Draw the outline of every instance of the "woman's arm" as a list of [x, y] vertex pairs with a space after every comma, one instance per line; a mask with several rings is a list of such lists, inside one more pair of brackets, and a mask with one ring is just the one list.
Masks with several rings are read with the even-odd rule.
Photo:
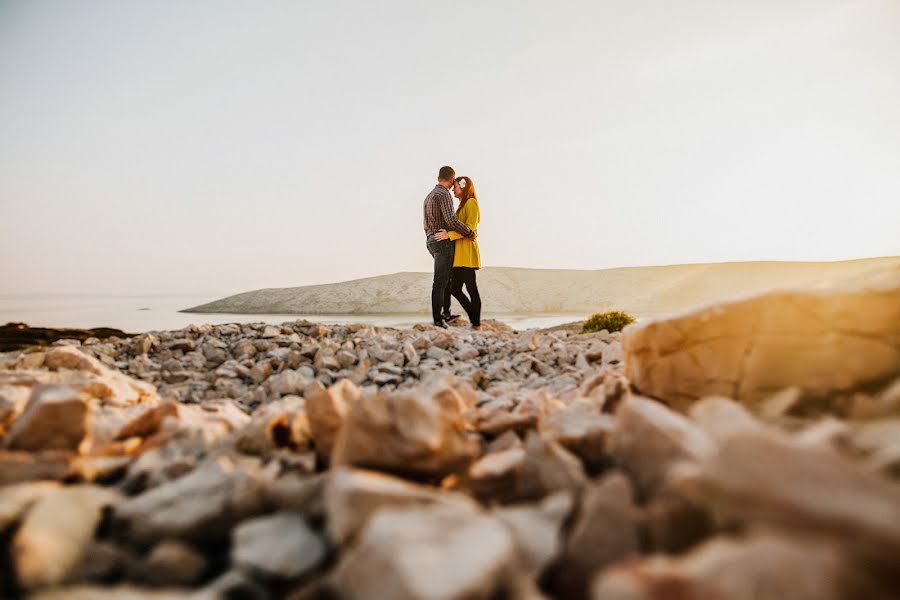
[[[466, 217], [463, 221], [473, 232], [477, 230], [480, 220], [480, 211], [478, 205], [477, 200], [471, 200], [467, 203], [466, 210]], [[448, 234], [449, 239], [454, 241], [466, 237], [455, 231], [449, 231]]]

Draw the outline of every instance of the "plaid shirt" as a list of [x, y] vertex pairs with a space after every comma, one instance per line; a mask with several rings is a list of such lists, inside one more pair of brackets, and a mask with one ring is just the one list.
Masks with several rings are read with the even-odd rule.
[[424, 202], [424, 229], [427, 237], [442, 229], [449, 231], [454, 230], [466, 237], [471, 237], [473, 232], [467, 225], [459, 220], [454, 212], [452, 198], [449, 190], [439, 184], [429, 193]]

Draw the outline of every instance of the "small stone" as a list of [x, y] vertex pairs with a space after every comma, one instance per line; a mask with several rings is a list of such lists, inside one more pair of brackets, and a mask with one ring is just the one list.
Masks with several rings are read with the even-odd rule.
[[247, 571], [267, 577], [282, 579], [295, 579], [314, 569], [324, 560], [327, 548], [320, 536], [310, 529], [303, 518], [295, 513], [283, 512], [252, 519], [245, 521], [235, 528], [232, 534], [231, 560], [233, 564]]
[[165, 540], [156, 545], [144, 561], [140, 568], [142, 579], [153, 586], [189, 586], [195, 584], [201, 580], [208, 569], [208, 562], [204, 556], [188, 544], [177, 540]]
[[554, 441], [545, 438], [532, 431], [523, 446], [485, 455], [471, 465], [464, 480], [464, 485], [477, 497], [485, 501], [507, 502], [539, 499], [550, 493], [558, 491], [577, 491], [588, 481], [580, 460]]
[[262, 484], [257, 475], [222, 455], [215, 459], [210, 459], [193, 471], [173, 481], [154, 488], [120, 503], [115, 510], [115, 520], [130, 539], [140, 543], [152, 542], [168, 537], [200, 540], [209, 537], [214, 539], [225, 534], [229, 525], [261, 510], [263, 502]]
[[469, 598], [491, 598], [501, 587], [506, 573], [517, 559], [515, 546], [507, 529], [495, 518], [473, 514], [453, 507], [437, 506], [421, 508], [385, 509], [376, 513], [361, 534], [358, 544], [344, 553], [333, 575], [333, 583], [340, 597], [348, 599], [389, 598], [393, 600], [461, 600]]
[[649, 399], [633, 396], [621, 403], [616, 413], [616, 422], [611, 437], [611, 454], [634, 479], [641, 493], [650, 496], [661, 487], [670, 468], [680, 460], [697, 460], [713, 452], [715, 447], [708, 435], [682, 415], [671, 410], [660, 403]]
[[520, 353], [525, 352], [533, 352], [537, 349], [536, 336], [536, 330], [530, 330], [519, 335], [515, 345], [515, 351]]
[[15, 450], [37, 451], [42, 450], [65, 450], [75, 452], [86, 435], [88, 406], [82, 394], [66, 386], [48, 384], [36, 387], [25, 409], [17, 419], [4, 439], [4, 447]]
[[59, 483], [49, 481], [37, 481], [11, 485], [0, 487], [0, 531], [4, 531], [19, 520], [20, 516], [35, 502], [51, 492], [59, 488]]
[[181, 351], [186, 352], [194, 350], [196, 346], [195, 342], [191, 339], [187, 338], [179, 338], [165, 343], [164, 346], [169, 349], [175, 351]]
[[310, 395], [306, 404], [306, 412], [312, 437], [315, 443], [316, 452], [324, 461], [330, 458], [338, 431], [343, 424], [348, 411], [361, 397], [361, 390], [349, 380], [341, 380], [327, 389]]
[[443, 504], [455, 506], [463, 510], [470, 510], [474, 515], [478, 510], [478, 505], [467, 496], [452, 492], [443, 492], [433, 488], [416, 484], [378, 472], [340, 467], [331, 470], [325, 490], [325, 505], [327, 509], [328, 533], [333, 542], [339, 545], [343, 545], [353, 538], [365, 524], [370, 516], [378, 510], [387, 507], [397, 508], [435, 504]]
[[463, 360], [461, 361], [470, 360], [476, 358], [481, 354], [478, 349], [472, 346], [464, 346], [456, 352], [455, 357], [458, 360]]
[[403, 352], [408, 366], [413, 367], [418, 366], [420, 359], [419, 355], [415, 347], [410, 342], [406, 342], [403, 346]]
[[564, 597], [583, 597], [589, 585], [593, 574], [607, 565], [637, 554], [639, 550], [639, 540], [637, 523], [632, 513], [632, 494], [629, 482], [621, 473], [613, 473], [590, 485], [585, 490], [579, 515], [568, 538], [562, 563], [566, 566], [560, 573], [560, 584]]
[[260, 384], [270, 377], [273, 371], [272, 363], [268, 361], [264, 361], [256, 364], [249, 372], [249, 376], [252, 381], [257, 384]]
[[0, 450], [0, 486], [10, 485], [24, 482], [40, 480], [62, 480], [69, 474], [70, 460], [70, 453], [65, 451], [50, 451], [40, 452], [10, 451]]
[[750, 522], [760, 525], [767, 524], [822, 535], [827, 532], [849, 545], [874, 556], [895, 555], [900, 551], [900, 492], [894, 483], [879, 476], [827, 446], [803, 446], [767, 432], [733, 434], [715, 453], [708, 454], [692, 468], [684, 468], [676, 472], [671, 485], [727, 522]]
[[530, 576], [539, 578], [545, 569], [558, 557], [563, 545], [563, 524], [571, 513], [574, 506], [572, 495], [567, 492], [559, 492], [548, 496], [539, 503], [514, 505], [497, 509], [494, 514], [509, 530], [515, 543], [520, 562]]
[[0, 385], [0, 427], [3, 427], [17, 418], [26, 407], [31, 394], [31, 388], [24, 386], [4, 385]]
[[106, 367], [98, 360], [71, 346], [61, 346], [48, 349], [44, 358], [44, 366], [49, 369], [67, 369], [79, 371], [85, 371], [92, 374], [99, 375], [106, 373]]
[[680, 600], [703, 600], [713, 598], [744, 600], [842, 600], [846, 598], [863, 598], [890, 597], [872, 589], [867, 590], [858, 586], [859, 577], [852, 570], [834, 544], [815, 540], [792, 540], [770, 534], [761, 534], [748, 539], [714, 538], [686, 555], [678, 557], [655, 556], [625, 563], [602, 572], [593, 585], [591, 598], [595, 600], [661, 600], [675, 596]]
[[719, 442], [723, 442], [736, 433], [759, 431], [765, 427], [758, 421], [740, 404], [728, 398], [712, 396], [703, 398], [691, 406], [688, 412], [691, 419], [696, 424], [713, 439]]
[[241, 360], [239, 359], [251, 358], [257, 354], [257, 350], [252, 340], [246, 339], [242, 339], [232, 346], [232, 353], [235, 358]]
[[336, 371], [340, 370], [341, 365], [332, 353], [320, 348], [315, 357], [313, 363], [317, 371], [325, 370]]
[[426, 357], [436, 360], [440, 360], [445, 359], [450, 357], [451, 355], [448, 351], [443, 349], [436, 346], [433, 346], [428, 348], [426, 352]]
[[118, 494], [110, 490], [93, 486], [76, 486], [54, 490], [41, 497], [28, 512], [21, 526], [16, 532], [12, 542], [11, 549], [19, 585], [28, 590], [40, 587], [58, 585], [65, 582], [82, 560], [82, 552], [93, 537], [104, 508], [117, 502]]
[[467, 435], [461, 416], [461, 398], [451, 390], [408, 390], [364, 396], [350, 407], [335, 441], [332, 456], [333, 463], [407, 473], [442, 475], [454, 470], [471, 460], [478, 450], [478, 442]]
[[595, 403], [584, 399], [578, 399], [563, 410], [553, 411], [541, 418], [538, 429], [542, 435], [559, 443], [564, 447], [578, 456], [591, 468], [600, 468], [609, 462], [608, 447], [608, 440], [614, 427], [615, 422], [612, 416], [601, 413]]
[[269, 377], [266, 383], [271, 394], [277, 398], [278, 397], [289, 395], [298, 395], [302, 394], [305, 388], [309, 383], [308, 379], [295, 370], [287, 370]]
[[339, 364], [344, 368], [349, 368], [357, 362], [357, 356], [353, 353], [349, 351], [345, 350], [341, 350], [336, 353], [335, 357]]

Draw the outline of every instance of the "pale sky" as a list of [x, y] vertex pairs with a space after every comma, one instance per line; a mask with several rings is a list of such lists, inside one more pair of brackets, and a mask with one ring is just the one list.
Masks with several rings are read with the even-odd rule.
[[896, 0], [643, 0], [426, 2], [422, 1], [88, 1], [0, 0], [0, 292], [223, 292], [311, 284], [402, 271], [430, 270], [421, 224], [421, 204], [443, 163], [475, 179], [482, 212], [479, 240], [485, 265], [590, 269], [622, 266], [742, 260], [829, 260], [900, 254], [900, 3]]

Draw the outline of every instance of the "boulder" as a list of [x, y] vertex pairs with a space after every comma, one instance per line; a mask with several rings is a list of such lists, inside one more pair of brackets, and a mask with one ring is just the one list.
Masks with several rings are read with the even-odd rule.
[[640, 393], [684, 405], [706, 395], [724, 395], [745, 403], [754, 403], [783, 388], [795, 385], [812, 395], [827, 396], [836, 392], [845, 392], [897, 376], [900, 371], [900, 269], [899, 265], [865, 277], [818, 288], [802, 290], [775, 290], [746, 298], [704, 307], [671, 317], [647, 320], [630, 325], [623, 331], [622, 341], [625, 358], [625, 374]]

